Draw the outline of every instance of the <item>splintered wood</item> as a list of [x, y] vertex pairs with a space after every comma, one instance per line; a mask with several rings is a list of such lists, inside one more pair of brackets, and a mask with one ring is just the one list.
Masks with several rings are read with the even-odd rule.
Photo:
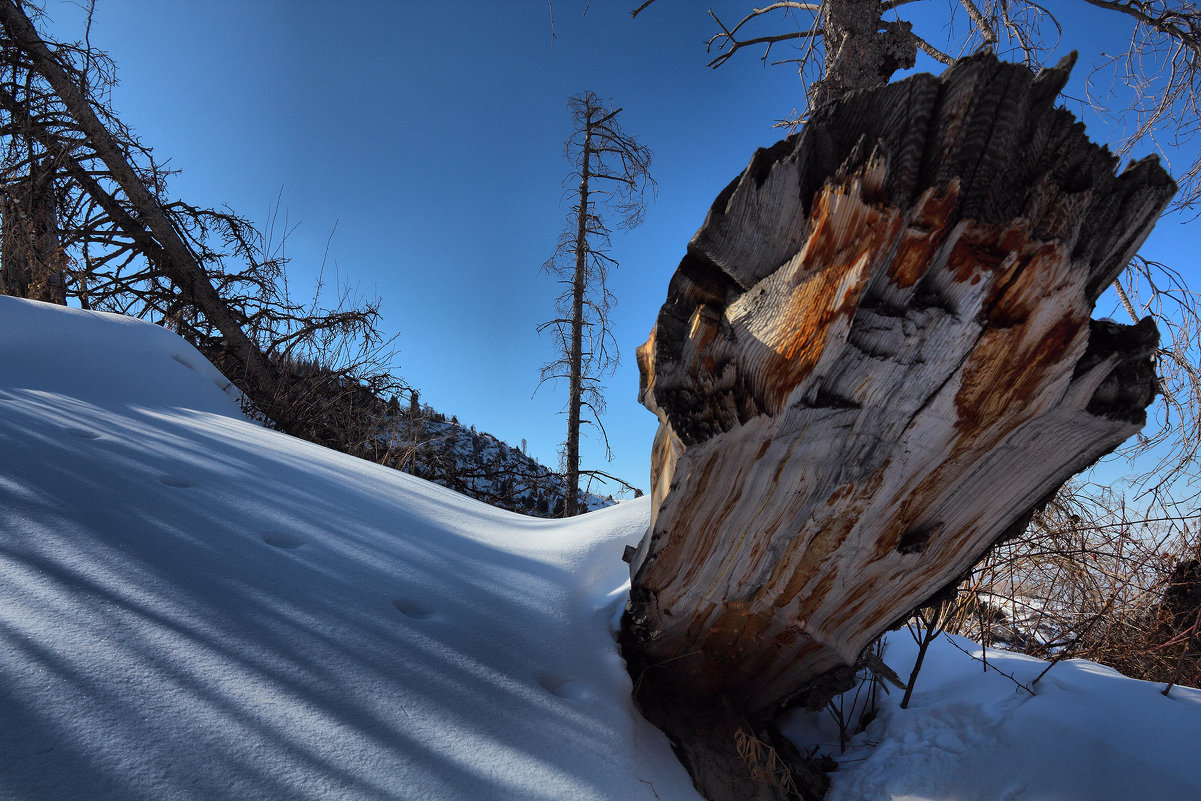
[[920, 76], [822, 108], [802, 132], [755, 156], [747, 170], [720, 195], [676, 272], [651, 337], [640, 350], [641, 400], [661, 421], [653, 448], [653, 525], [632, 560], [633, 586], [623, 639], [627, 657], [658, 689], [680, 697], [719, 697], [754, 720], [793, 702], [821, 703], [833, 689], [819, 677], [844, 671], [879, 634], [960, 577], [997, 539], [1016, 532], [1062, 483], [1140, 429], [1156, 387], [1151, 357], [1159, 336], [1149, 318], [1134, 327], [1089, 320], [1097, 298], [1128, 263], [1176, 189], [1169, 176], [1148, 159], [1115, 176], [1116, 159], [1086, 139], [1082, 127], [1052, 102], [1067, 78], [1070, 62], [1037, 75], [986, 56], [966, 60], [940, 77]]

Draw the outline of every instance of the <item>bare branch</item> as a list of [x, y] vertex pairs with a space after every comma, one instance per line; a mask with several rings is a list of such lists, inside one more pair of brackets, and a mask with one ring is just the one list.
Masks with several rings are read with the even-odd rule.
[[987, 45], [995, 45], [998, 41], [998, 37], [994, 27], [990, 22], [986, 20], [972, 0], [958, 0], [966, 10], [969, 16]]
[[644, 0], [644, 2], [636, 8], [631, 11], [631, 18], [636, 18], [644, 10], [652, 4], [656, 0]]
[[925, 40], [918, 36], [914, 35], [914, 39], [918, 48], [934, 59], [941, 63], [949, 66], [956, 62], [954, 58], [932, 46]]
[[[1123, 14], [1135, 22], [1128, 49], [1123, 53], [1110, 56], [1096, 65], [1088, 83], [1088, 103], [1119, 126], [1129, 125], [1115, 149], [1122, 155], [1128, 154], [1142, 141], [1150, 140], [1165, 159], [1169, 153], [1161, 142], [1179, 150], [1190, 144], [1201, 129], [1201, 13], [1191, 0], [1086, 0], [1090, 5]], [[1175, 171], [1181, 190], [1175, 202], [1176, 208], [1187, 208], [1201, 198], [1201, 155], [1194, 154], [1186, 167]], [[1121, 108], [1113, 108], [1114, 93], [1106, 87], [1115, 80], [1132, 92], [1132, 99]]]
[[720, 54], [706, 65], [715, 69], [721, 66], [742, 48], [762, 44], [766, 45], [761, 60], [766, 61], [774, 44], [786, 41], [820, 37], [821, 29], [812, 29], [757, 37], [739, 41], [733, 34], [749, 20], [760, 16], [770, 11], [785, 7], [811, 7], [812, 4], [777, 3], [765, 8], [755, 10], [731, 29], [727, 28], [712, 10], [708, 11], [710, 16], [722, 30], [707, 41], [706, 52], [711, 53], [715, 45]]

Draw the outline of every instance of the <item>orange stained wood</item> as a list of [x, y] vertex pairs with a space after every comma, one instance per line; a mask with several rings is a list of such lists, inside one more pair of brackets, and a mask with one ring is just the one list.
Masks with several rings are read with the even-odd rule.
[[827, 187], [819, 194], [814, 210], [814, 223], [804, 247], [793, 261], [794, 284], [778, 302], [769, 331], [763, 332], [764, 342], [773, 352], [761, 369], [764, 396], [770, 414], [777, 414], [793, 390], [810, 376], [822, 357], [826, 344], [840, 338], [831, 334], [835, 328], [848, 328], [857, 310], [862, 292], [871, 276], [872, 267], [884, 243], [896, 234], [902, 222], [897, 213], [884, 213], [835, 188]]
[[[751, 502], [758, 501], [755, 512], [748, 523], [743, 527], [736, 541], [714, 540], [715, 545], [725, 546], [725, 553], [721, 555], [721, 563], [712, 583], [699, 597], [703, 598], [715, 596], [721, 588], [723, 580], [727, 580], [727, 585], [738, 583], [747, 576], [755, 573], [759, 568], [760, 562], [752, 558], [746, 558], [748, 554], [766, 556], [766, 546], [772, 534], [778, 527], [781, 510], [773, 501], [779, 489], [782, 475], [789, 465], [792, 454], [798, 444], [795, 440], [790, 446], [788, 454], [777, 462], [768, 483], [751, 488]], [[737, 497], [742, 498], [741, 488], [745, 478], [740, 475], [735, 478], [739, 490]], [[765, 529], [759, 521], [765, 510], [769, 511]], [[728, 466], [731, 462], [715, 452], [713, 462], [719, 458], [722, 463]], [[728, 501], [724, 507], [733, 510], [738, 504]], [[734, 574], [730, 574], [737, 560], [740, 569]], [[774, 433], [768, 431], [766, 440], [769, 444]], [[751, 539], [750, 548], [746, 547], [747, 539]]]
[[686, 369], [696, 376], [712, 376], [716, 371], [715, 345], [721, 332], [721, 315], [705, 304], [696, 308], [690, 320], [688, 346], [694, 357], [692, 365]]
[[[669, 292], [667, 313], [693, 315], [679, 346], [652, 339], [638, 352], [646, 405], [654, 410], [655, 369], [671, 421], [690, 427], [687, 450], [665, 424], [654, 448], [656, 512], [648, 560], [634, 580], [644, 653], [681, 668], [669, 678], [708, 694], [716, 689], [759, 713], [801, 696], [825, 671], [852, 663], [861, 646], [951, 581], [1070, 472], [1138, 430], [1130, 420], [1094, 417], [1076, 408], [1101, 370], [1079, 377], [1073, 372], [1086, 347], [1092, 302], [1085, 287], [1102, 281], [1121, 253], [1094, 254], [1102, 239], [1121, 249], [1144, 236], [1169, 197], [1151, 175], [1139, 196], [1117, 188], [1066, 119], [1039, 90], [1033, 98], [1047, 110], [1028, 130], [1047, 130], [1061, 163], [1090, 179], [1088, 191], [1065, 192], [1044, 142], [1005, 141], [994, 102], [1019, 115], [1031, 109], [1011, 97], [1029, 79], [1011, 69], [968, 58], [939, 91], [899, 96], [897, 103], [931, 102], [925, 140], [875, 131], [885, 157], [877, 159], [871, 141], [825, 172], [822, 136], [843, 137], [847, 131], [816, 117], [816, 131], [797, 136], [795, 150], [745, 173], [695, 238]], [[1029, 216], [993, 226], [965, 217], [967, 205], [989, 220], [1024, 203]], [[1087, 218], [1089, 228], [1105, 227], [1097, 248], [1073, 248]], [[817, 186], [803, 221], [792, 189], [800, 177], [803, 187]], [[1054, 458], [1029, 459], [1034, 447], [1055, 451]], [[938, 184], [909, 187], [932, 171]], [[1132, 365], [1142, 355], [1114, 354]], [[708, 298], [712, 309], [692, 313]]]
[[888, 268], [888, 276], [896, 286], [903, 289], [914, 286], [929, 270], [933, 256], [942, 245], [951, 230], [950, 221], [958, 200], [959, 188], [958, 180], [944, 187], [928, 189], [922, 196], [910, 222], [904, 230], [896, 255]]
[[657, 409], [652, 405], [648, 405], [648, 401], [653, 401], [654, 377], [654, 351], [657, 326], [653, 326], [646, 342], [636, 349], [636, 360], [639, 371], [640, 382], [639, 393], [639, 402], [657, 414]]

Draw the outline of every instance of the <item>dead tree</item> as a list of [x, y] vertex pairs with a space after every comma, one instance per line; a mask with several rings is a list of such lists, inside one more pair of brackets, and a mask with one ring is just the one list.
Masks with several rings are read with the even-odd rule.
[[618, 264], [608, 253], [611, 231], [600, 211], [605, 210], [617, 215], [619, 228], [631, 228], [641, 223], [645, 210], [645, 191], [655, 185], [649, 174], [651, 152], [622, 130], [616, 119], [622, 108], [610, 109], [591, 91], [569, 99], [574, 128], [564, 148], [574, 167], [567, 180], [579, 184], [572, 191], [573, 202], [568, 215], [568, 226], [544, 268], [565, 287], [556, 302], [557, 316], [537, 327], [540, 333], [549, 329], [555, 334], [556, 358], [542, 368], [541, 381], [566, 379], [568, 383], [568, 429], [564, 447], [566, 498], [564, 516], [574, 516], [579, 512], [580, 448], [581, 425], [595, 425], [608, 447], [600, 417], [605, 405], [600, 380], [615, 368], [620, 354], [609, 330], [609, 311], [616, 300], [607, 287], [607, 272]]
[[[1069, 113], [1053, 106], [1072, 64], [1039, 73], [983, 55], [962, 60], [940, 78], [924, 74], [820, 107], [802, 131], [755, 155], [747, 169], [720, 194], [677, 269], [649, 340], [639, 351], [642, 402], [660, 418], [652, 459], [652, 527], [632, 558], [632, 589], [621, 637], [641, 708], [672, 740], [700, 790], [710, 799], [789, 798], [782, 784], [749, 781], [753, 772], [735, 745], [750, 735], [788, 755], [771, 726], [782, 711], [797, 705], [817, 707], [849, 687], [858, 658], [871, 641], [956, 583], [993, 543], [1022, 531], [1032, 515], [1065, 481], [1140, 429], [1157, 388], [1152, 354], [1159, 336], [1150, 317], [1132, 326], [1089, 320], [1095, 301], [1134, 255], [1177, 188], [1154, 158], [1136, 162], [1115, 178], [1116, 159], [1090, 142]], [[821, 778], [794, 764], [793, 781], [820, 796]]]
[[[1139, 145], [1172, 157], [1180, 187], [1172, 208], [1187, 208], [1201, 200], [1201, 150], [1188, 146], [1201, 129], [1201, 15], [1194, 0], [1090, 0], [1050, 8], [1034, 0], [951, 0], [938, 13], [939, 26], [924, 18], [905, 19], [912, 5], [894, 0], [791, 0], [747, 5], [739, 19], [709, 10], [716, 29], [707, 44], [711, 68], [718, 68], [740, 53], [758, 55], [764, 63], [795, 68], [807, 89], [798, 109], [777, 124], [795, 129], [812, 109], [849, 91], [885, 85], [898, 69], [913, 67], [920, 54], [948, 66], [967, 54], [985, 51], [1040, 69], [1061, 41], [1078, 34], [1082, 13], [1101, 8], [1116, 29], [1130, 32], [1126, 45], [1090, 57], [1084, 100], [1100, 117], [1114, 121], [1115, 153], [1124, 159]], [[1201, 305], [1171, 267], [1137, 257], [1113, 285], [1132, 321], [1150, 312], [1165, 335], [1156, 357], [1161, 385], [1159, 427], [1123, 448], [1123, 455], [1136, 456], [1156, 450], [1158, 465], [1133, 478], [1168, 515], [1182, 493], [1189, 473], [1201, 457], [1201, 374], [1195, 366], [1201, 345]], [[631, 12], [636, 17], [657, 1], [646, 0]]]
[[[130, 235], [153, 242], [146, 245], [155, 251], [160, 269], [195, 307], [219, 330], [249, 378], [256, 386], [274, 389], [275, 377], [265, 355], [244, 331], [239, 321], [222, 300], [204, 271], [159, 202], [106, 126], [97, 117], [90, 97], [74, 80], [69, 68], [51, 52], [15, 0], [0, 3], [0, 22], [7, 40], [5, 46], [17, 49], [29, 62], [32, 69], [45, 79], [98, 158], [107, 168], [112, 179], [124, 195], [136, 217], [126, 211], [118, 215]], [[65, 151], [59, 142], [46, 141], [47, 148]], [[49, 133], [43, 129], [34, 134], [49, 139]], [[9, 107], [10, 114], [20, 110]]]
[[[910, 0], [785, 0], [761, 4], [746, 3], [747, 12], [737, 21], [708, 12], [717, 28], [706, 44], [712, 68], [720, 67], [740, 52], [758, 53], [764, 63], [793, 66], [809, 88], [804, 102], [810, 109], [852, 90], [886, 84], [897, 70], [913, 67], [920, 53], [948, 66], [972, 52], [988, 51], [1036, 69], [1043, 66], [1058, 44], [1077, 27], [1076, 15], [1086, 4], [1105, 11], [1116, 25], [1124, 22], [1130, 37], [1124, 49], [1098, 54], [1088, 81], [1087, 103], [1101, 115], [1127, 121], [1117, 152], [1126, 156], [1138, 142], [1146, 142], [1158, 150], [1166, 143], [1187, 143], [1201, 131], [1197, 121], [1201, 107], [1201, 17], [1195, 0], [1083, 0], [1074, 10], [1062, 5], [1052, 9], [1034, 0], [951, 0], [939, 14], [940, 27], [924, 19], [925, 28], [916, 29], [913, 21], [904, 19]], [[1179, 206], [1201, 201], [1201, 157], [1194, 151], [1181, 160]], [[657, 1], [646, 0], [631, 12], [636, 17]], [[804, 109], [788, 123], [804, 118], [809, 109]]]
[[[32, 252], [59, 292], [82, 306], [140, 317], [167, 326], [195, 345], [245, 392], [259, 410], [283, 430], [353, 454], [361, 444], [344, 438], [353, 428], [329, 423], [332, 405], [342, 402], [341, 418], [365, 408], [361, 391], [384, 393], [399, 387], [383, 363], [389, 358], [377, 330], [378, 303], [361, 304], [344, 294], [332, 310], [290, 299], [283, 271], [287, 259], [248, 220], [231, 212], [198, 208], [166, 195], [166, 172], [112, 110], [109, 99], [116, 72], [110, 60], [88, 44], [70, 44], [41, 37], [27, 13], [36, 15], [36, 8], [23, 0], [0, 0], [0, 212], [4, 213], [4, 290], [24, 293]], [[297, 369], [305, 364], [321, 366], [318, 371]]]

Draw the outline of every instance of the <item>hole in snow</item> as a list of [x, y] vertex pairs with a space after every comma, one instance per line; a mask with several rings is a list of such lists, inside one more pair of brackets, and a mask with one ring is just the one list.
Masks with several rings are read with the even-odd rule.
[[99, 433], [91, 430], [78, 427], [71, 427], [66, 429], [66, 433], [79, 438], [90, 439], [96, 439], [103, 436]]
[[180, 356], [176, 354], [172, 354], [170, 357], [178, 363], [191, 370], [195, 371], [196, 367], [191, 363], [187, 360]]
[[179, 488], [188, 488], [196, 486], [196, 482], [188, 478], [181, 476], [168, 474], [159, 477], [160, 482], [167, 486]]
[[570, 700], [583, 700], [589, 698], [592, 694], [587, 685], [582, 682], [551, 674], [543, 674], [537, 678], [539, 685], [552, 694], [558, 697]]
[[263, 542], [272, 547], [283, 549], [295, 549], [306, 543], [305, 540], [296, 536], [284, 533], [277, 533], [273, 532], [262, 535]]
[[394, 607], [402, 614], [410, 618], [420, 620], [425, 620], [433, 617], [435, 612], [419, 602], [408, 599], [400, 598], [392, 600]]

